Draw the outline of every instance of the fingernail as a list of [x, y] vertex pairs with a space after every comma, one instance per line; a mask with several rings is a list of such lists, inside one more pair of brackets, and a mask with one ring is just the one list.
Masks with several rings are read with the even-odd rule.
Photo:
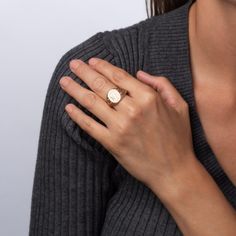
[[89, 64], [94, 65], [98, 62], [98, 59], [94, 58], [90, 58], [92, 59], [89, 59]]
[[74, 69], [78, 69], [77, 68], [81, 63], [82, 65], [82, 61], [79, 59], [74, 59], [76, 60], [72, 60], [70, 63], [70, 65], [71, 69], [76, 70]]
[[70, 113], [71, 113], [73, 109], [71, 105], [67, 105], [65, 108], [66, 111]]
[[140, 72], [139, 70], [137, 75], [141, 77], [150, 77], [150, 75], [149, 74], [145, 72], [140, 70]]
[[64, 87], [68, 84], [69, 80], [67, 77], [62, 77], [59, 82], [61, 86], [62, 85]]

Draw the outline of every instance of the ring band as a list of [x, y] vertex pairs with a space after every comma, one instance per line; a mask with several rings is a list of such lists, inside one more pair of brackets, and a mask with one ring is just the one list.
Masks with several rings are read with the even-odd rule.
[[111, 107], [112, 107], [118, 104], [127, 93], [128, 91], [122, 88], [118, 87], [114, 87], [114, 88], [109, 89], [107, 93], [106, 100], [107, 104]]

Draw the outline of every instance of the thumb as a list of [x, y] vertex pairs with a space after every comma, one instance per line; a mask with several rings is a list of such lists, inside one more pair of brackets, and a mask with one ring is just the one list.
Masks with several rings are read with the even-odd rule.
[[154, 76], [147, 73], [141, 70], [139, 70], [136, 75], [137, 75], [137, 79], [138, 79], [146, 84], [150, 85], [152, 87], [159, 93], [161, 97], [168, 105], [176, 107], [175, 106], [183, 99], [179, 92], [178, 91], [166, 77], [162, 76]]

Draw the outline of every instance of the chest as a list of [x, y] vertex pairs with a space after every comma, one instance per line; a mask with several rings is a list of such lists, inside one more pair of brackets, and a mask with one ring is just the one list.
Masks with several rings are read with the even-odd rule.
[[202, 88], [200, 89], [195, 89], [195, 97], [197, 109], [205, 134], [207, 140], [219, 163], [231, 181], [236, 187], [236, 104], [235, 99], [231, 97], [218, 92]]

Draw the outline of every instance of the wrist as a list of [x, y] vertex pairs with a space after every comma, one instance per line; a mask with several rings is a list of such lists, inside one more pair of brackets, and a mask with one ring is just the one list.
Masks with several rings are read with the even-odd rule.
[[165, 176], [165, 178], [159, 178], [157, 177], [151, 181], [150, 187], [153, 192], [164, 202], [168, 203], [169, 202], [177, 201], [179, 199], [183, 199], [184, 195], [189, 194], [192, 189], [196, 188], [196, 184], [200, 186], [206, 175], [206, 171], [202, 165], [197, 159], [193, 152], [186, 158], [186, 160], [177, 171], [171, 175]]

